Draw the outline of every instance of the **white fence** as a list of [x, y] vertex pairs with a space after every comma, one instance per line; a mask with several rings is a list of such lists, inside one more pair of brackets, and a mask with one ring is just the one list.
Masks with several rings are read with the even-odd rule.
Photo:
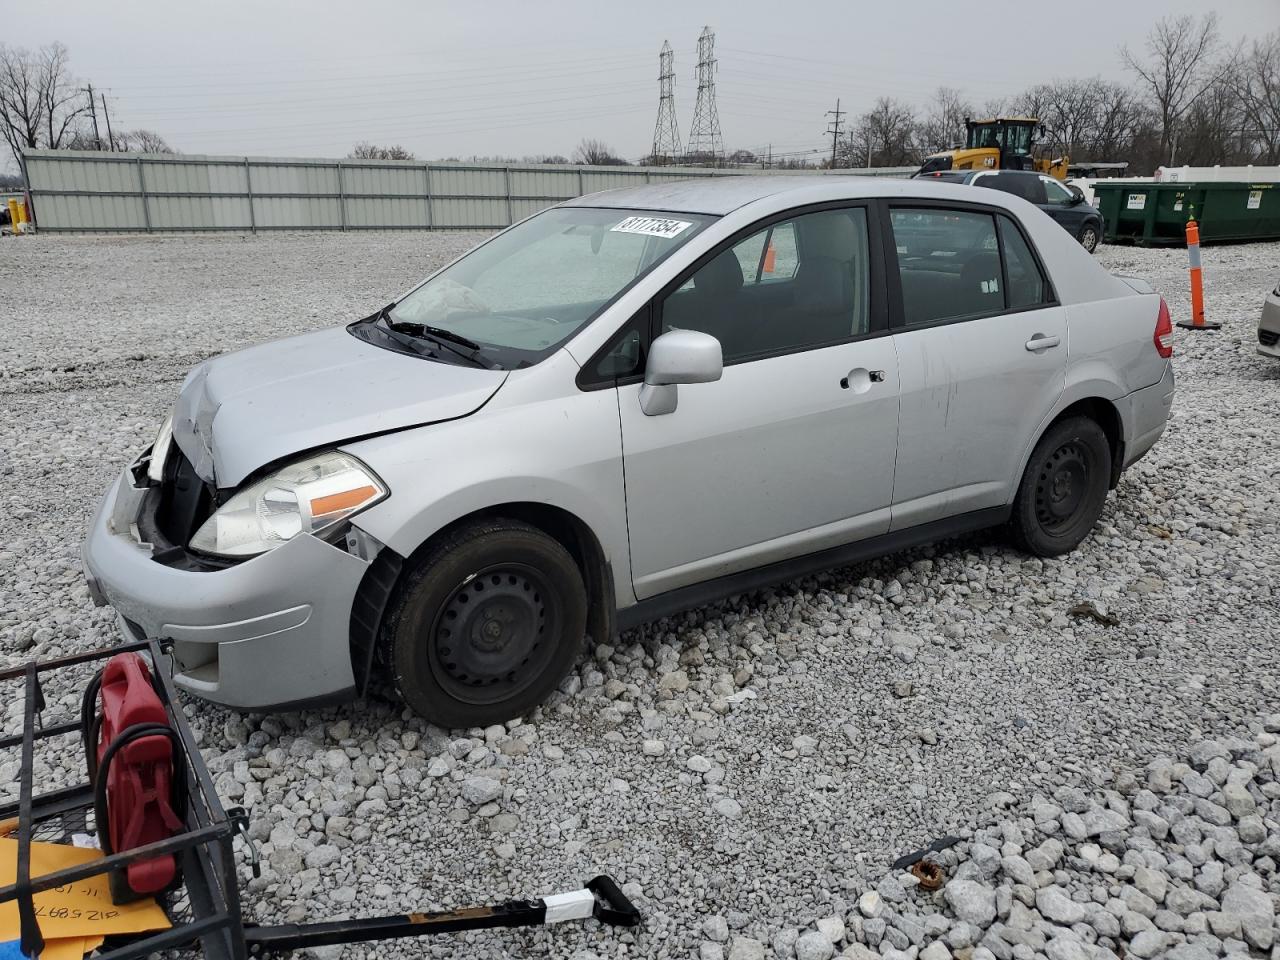
[[[664, 167], [615, 167], [552, 165], [495, 165], [396, 161], [293, 159], [35, 150], [23, 156], [37, 224], [41, 231], [88, 232], [446, 229], [499, 229], [563, 200], [609, 188], [698, 177], [752, 174], [787, 175], [793, 171]], [[913, 168], [830, 171], [839, 175], [907, 176]]]

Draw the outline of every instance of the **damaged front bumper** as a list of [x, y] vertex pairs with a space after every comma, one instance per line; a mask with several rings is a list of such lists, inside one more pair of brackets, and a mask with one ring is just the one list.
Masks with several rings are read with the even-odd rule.
[[129, 640], [172, 638], [174, 684], [202, 698], [231, 707], [256, 710], [329, 701], [353, 696], [356, 688], [350, 646], [350, 610], [370, 560], [306, 534], [301, 535], [264, 554], [235, 564], [192, 570], [160, 562], [139, 534], [139, 519], [148, 504], [149, 486], [137, 484], [135, 468], [127, 468], [110, 488], [96, 513], [82, 550], [86, 580], [94, 602], [109, 604], [116, 612], [121, 630]]

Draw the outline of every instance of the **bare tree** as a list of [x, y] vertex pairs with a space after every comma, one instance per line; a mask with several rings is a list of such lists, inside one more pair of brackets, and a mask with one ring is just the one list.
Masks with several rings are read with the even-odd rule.
[[383, 147], [363, 141], [356, 144], [347, 157], [353, 159], [406, 160], [416, 160], [415, 154], [398, 144], [387, 147]]
[[0, 43], [0, 132], [18, 160], [24, 150], [42, 147], [64, 148], [77, 136], [80, 120], [88, 110], [87, 101], [82, 97], [76, 80], [69, 73], [69, 54], [60, 42], [33, 51]]
[[882, 96], [875, 103], [872, 109], [862, 115], [846, 141], [848, 166], [900, 166], [915, 163], [920, 156], [916, 141], [917, 122], [914, 110], [909, 104]]
[[23, 150], [40, 146], [42, 134], [43, 105], [38, 60], [27, 50], [0, 44], [0, 128], [15, 157], [19, 159]]
[[1149, 135], [1152, 114], [1131, 89], [1121, 84], [1103, 82], [1099, 85], [1093, 134], [1080, 159], [1108, 161], [1124, 159], [1132, 152], [1136, 143]]
[[1280, 29], [1262, 38], [1254, 40], [1252, 48], [1239, 73], [1236, 90], [1240, 100], [1243, 122], [1255, 143], [1256, 162], [1271, 164], [1280, 163]]
[[935, 92], [931, 106], [919, 129], [919, 145], [922, 152], [927, 154], [949, 149], [964, 142], [966, 132], [964, 119], [973, 115], [973, 106], [958, 89], [942, 86]]
[[600, 140], [591, 138], [583, 138], [574, 151], [573, 162], [580, 164], [593, 165], [626, 165], [626, 161], [616, 155], [610, 146]]
[[178, 151], [171, 147], [161, 135], [153, 131], [145, 129], [137, 129], [115, 134], [116, 149], [126, 152], [134, 152], [168, 154], [174, 154]]
[[1062, 80], [1058, 79], [1042, 86], [1042, 105], [1040, 118], [1044, 126], [1043, 145], [1056, 155], [1078, 156], [1096, 134], [1097, 116], [1104, 91], [1101, 79], [1094, 78], [1084, 80], [1072, 79]]
[[79, 118], [88, 111], [79, 83], [69, 74], [69, 52], [63, 44], [56, 42], [40, 49], [38, 56], [40, 87], [40, 96], [47, 132], [45, 147], [58, 150], [72, 133]]
[[1219, 59], [1220, 40], [1216, 13], [1211, 12], [1198, 20], [1190, 15], [1162, 18], [1147, 36], [1145, 58], [1122, 46], [1120, 53], [1124, 64], [1138, 77], [1140, 86], [1154, 99], [1160, 119], [1160, 153], [1171, 165], [1176, 159], [1176, 141], [1179, 125], [1188, 111], [1231, 67], [1232, 58]]

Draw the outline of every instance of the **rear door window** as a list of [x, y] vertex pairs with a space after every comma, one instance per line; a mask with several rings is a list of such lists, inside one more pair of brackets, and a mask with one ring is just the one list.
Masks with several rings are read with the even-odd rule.
[[914, 326], [999, 312], [1005, 308], [1001, 266], [995, 219], [991, 213], [953, 209], [893, 208], [890, 213], [901, 283], [904, 324]]
[[890, 211], [902, 296], [902, 324], [909, 327], [973, 318], [1053, 303], [1053, 292], [1022, 231], [1009, 215], [973, 210], [894, 207]]
[[1008, 286], [1007, 297], [1009, 309], [1024, 309], [1049, 302], [1048, 285], [1022, 233], [1007, 216], [1000, 216], [998, 220]]

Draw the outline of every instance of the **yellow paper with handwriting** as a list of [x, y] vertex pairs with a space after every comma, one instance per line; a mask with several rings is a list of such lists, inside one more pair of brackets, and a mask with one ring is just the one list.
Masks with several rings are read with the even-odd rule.
[[[95, 938], [102, 935], [134, 933], [170, 928], [170, 921], [152, 897], [117, 907], [112, 901], [106, 873], [34, 895], [34, 903], [42, 936], [50, 941], [66, 938]], [[32, 842], [30, 875], [34, 878], [101, 858], [101, 851], [61, 844]], [[0, 837], [0, 886], [16, 883], [17, 840]], [[16, 900], [0, 904], [0, 942], [18, 939], [20, 935], [19, 914]]]

